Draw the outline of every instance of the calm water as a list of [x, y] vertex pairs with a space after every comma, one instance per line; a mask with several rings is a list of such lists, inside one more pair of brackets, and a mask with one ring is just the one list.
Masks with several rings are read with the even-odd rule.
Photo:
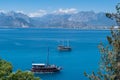
[[[62, 29], [0, 29], [0, 57], [4, 58], [3, 59], [7, 60], [12, 63], [14, 67], [14, 71], [17, 71], [15, 70], [20, 69], [24, 71], [27, 70], [31, 69], [31, 65], [32, 61], [37, 62], [46, 62], [47, 49], [49, 46], [50, 50], [50, 62], [51, 64], [55, 64], [62, 67], [63, 68], [61, 72], [52, 74], [43, 74], [35, 75], [40, 77], [44, 80], [89, 80], [83, 75], [84, 71], [90, 73], [94, 70], [95, 71], [97, 71], [98, 67], [98, 63], [100, 55], [97, 47], [100, 42], [107, 43], [106, 36], [110, 34], [110, 32], [108, 31], [104, 31], [96, 30], [98, 31], [92, 30], [82, 30]], [[70, 52], [63, 52], [61, 53], [57, 51], [57, 45], [58, 45], [60, 40], [69, 40], [72, 47], [72, 51]]]

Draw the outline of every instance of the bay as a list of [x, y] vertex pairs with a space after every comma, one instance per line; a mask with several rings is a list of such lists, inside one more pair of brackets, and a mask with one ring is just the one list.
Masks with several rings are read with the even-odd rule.
[[[85, 77], [84, 76], [84, 71], [88, 72], [86, 73], [90, 73], [93, 71], [97, 71], [99, 67], [98, 63], [100, 58], [100, 54], [98, 49], [97, 47], [101, 41], [102, 42], [106, 44], [107, 44], [106, 36], [109, 35], [110, 35], [110, 31], [106, 30], [86, 30], [66, 29], [60, 29], [40, 28], [30, 28], [24, 29], [26, 28], [20, 29], [21, 28], [18, 28], [14, 29], [0, 29], [0, 57], [12, 63], [13, 67], [13, 71], [15, 71], [19, 69], [24, 70], [22, 71], [30, 70], [32, 66], [31, 67], [32, 62], [39, 62], [44, 63], [46, 62], [47, 50], [48, 46], [50, 49], [50, 64], [54, 64], [62, 67], [62, 69], [60, 72], [51, 74], [40, 74], [34, 75], [39, 77], [43, 80], [89, 80]], [[68, 39], [70, 42], [70, 46], [72, 47], [72, 51], [70, 52], [60, 52], [57, 50], [57, 46], [58, 46], [61, 40], [67, 41]]]

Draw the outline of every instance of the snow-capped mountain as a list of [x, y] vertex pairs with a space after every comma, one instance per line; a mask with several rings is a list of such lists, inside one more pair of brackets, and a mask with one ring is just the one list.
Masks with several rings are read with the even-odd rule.
[[94, 29], [99, 28], [97, 29], [109, 27], [113, 25], [115, 25], [115, 21], [111, 21], [113, 20], [107, 18], [103, 12], [99, 13], [95, 13], [94, 11], [84, 11], [73, 13], [72, 14], [72, 10], [70, 14], [68, 14], [67, 10], [64, 14], [62, 11], [64, 10], [59, 10], [60, 14], [55, 12], [50, 14], [47, 14], [43, 16], [39, 17], [30, 17], [22, 13], [18, 12], [10, 11], [12, 12], [3, 13], [5, 12], [0, 12], [0, 27], [3, 28], [3, 27], [6, 28], [6, 27], [11, 28], [22, 27], [20, 28], [33, 27], [57, 27], [62, 28], [60, 27], [65, 28], [73, 28], [90, 29]]
[[2, 11], [0, 14], [0, 27], [3, 28], [4, 27], [5, 28], [9, 27], [7, 28], [21, 27], [27, 27], [32, 26], [31, 22], [31, 18], [28, 17], [28, 16], [21, 13], [19, 13], [11, 11], [12, 12], [3, 13]]

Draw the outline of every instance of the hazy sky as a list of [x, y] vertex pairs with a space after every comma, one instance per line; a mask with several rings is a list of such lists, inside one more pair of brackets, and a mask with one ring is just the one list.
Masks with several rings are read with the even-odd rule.
[[120, 2], [120, 0], [0, 0], [0, 9], [2, 10], [9, 11], [13, 10], [14, 11], [22, 11], [27, 13], [34, 12], [40, 10], [47, 10], [49, 12], [54, 11], [60, 9], [68, 9], [73, 8], [78, 10], [79, 11], [89, 11], [94, 10], [92, 11], [98, 12], [102, 11], [107, 12], [115, 11], [115, 5]]

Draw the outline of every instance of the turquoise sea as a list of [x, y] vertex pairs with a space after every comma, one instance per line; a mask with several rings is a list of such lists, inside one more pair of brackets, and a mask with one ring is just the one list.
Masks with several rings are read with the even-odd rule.
[[[85, 70], [87, 73], [91, 73], [93, 71], [97, 71], [98, 67], [99, 67], [98, 63], [100, 58], [100, 54], [98, 49], [97, 47], [100, 42], [107, 44], [106, 36], [109, 35], [110, 35], [110, 31], [106, 30], [85, 30], [65, 29], [51, 29], [45, 28], [47, 29], [39, 28], [31, 28], [29, 29], [0, 29], [0, 57], [12, 63], [14, 70], [12, 71], [17, 71], [15, 70], [20, 69], [24, 71], [26, 70], [30, 70], [32, 62], [38, 62], [45, 63], [46, 61], [47, 52], [48, 46], [50, 49], [50, 57], [49, 55], [50, 61], [49, 59], [50, 64], [55, 64], [62, 67], [63, 68], [60, 72], [51, 74], [38, 74], [34, 76], [42, 77], [40, 78], [43, 80], [88, 80], [83, 74]], [[57, 46], [58, 46], [61, 40], [67, 41], [68, 39], [70, 42], [70, 46], [72, 47], [72, 51], [70, 52], [60, 52], [57, 50]]]

